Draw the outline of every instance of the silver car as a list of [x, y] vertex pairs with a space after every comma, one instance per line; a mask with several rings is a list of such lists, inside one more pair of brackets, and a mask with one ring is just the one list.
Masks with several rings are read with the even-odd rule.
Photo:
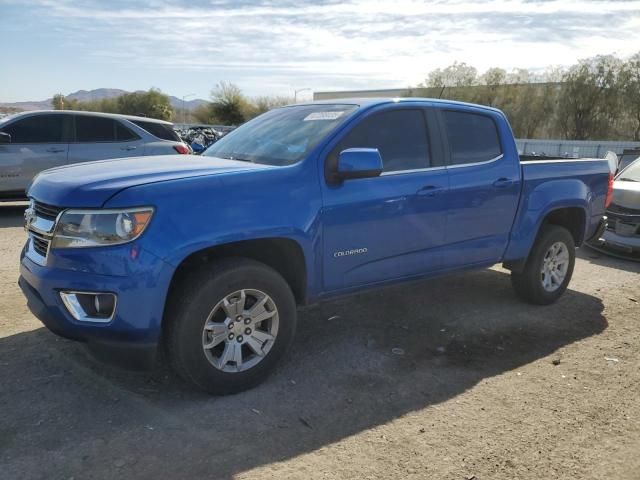
[[634, 256], [640, 255], [640, 157], [622, 170], [615, 178], [612, 203], [607, 210], [607, 227], [601, 238], [604, 247]]
[[78, 111], [39, 111], [21, 113], [0, 119], [0, 200], [24, 199], [26, 189], [35, 175], [45, 169], [68, 164], [121, 157], [189, 153], [189, 149], [180, 139], [169, 122], [134, 116]]

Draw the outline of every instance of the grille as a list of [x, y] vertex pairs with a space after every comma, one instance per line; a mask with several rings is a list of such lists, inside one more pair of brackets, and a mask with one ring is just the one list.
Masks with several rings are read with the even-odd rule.
[[36, 201], [34, 201], [34, 209], [37, 216], [50, 220], [55, 221], [58, 215], [63, 209], [63, 208], [50, 205]]
[[48, 250], [50, 241], [45, 237], [35, 232], [31, 231], [30, 234], [32, 240], [32, 244], [33, 250], [43, 257], [46, 257]]
[[615, 204], [611, 204], [607, 210], [607, 213], [614, 213], [625, 215], [640, 215], [640, 209], [636, 209], [624, 207]]

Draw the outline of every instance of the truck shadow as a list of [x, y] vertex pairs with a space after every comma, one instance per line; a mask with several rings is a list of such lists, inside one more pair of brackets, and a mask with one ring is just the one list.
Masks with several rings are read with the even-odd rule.
[[586, 245], [576, 250], [576, 257], [584, 260], [595, 265], [631, 272], [640, 273], [640, 262], [636, 259], [626, 258], [622, 255], [612, 251], [610, 255], [605, 250], [596, 250]]
[[[193, 391], [164, 367], [148, 374], [135, 374], [108, 368], [92, 360], [80, 345], [56, 338], [42, 328], [0, 339], [0, 462], [10, 478], [66, 477], [91, 472], [91, 478], [133, 477], [192, 478], [229, 478], [257, 467], [299, 456], [408, 414], [451, 399], [487, 379], [541, 359], [566, 346], [604, 331], [607, 327], [600, 299], [569, 290], [557, 304], [547, 307], [535, 307], [518, 302], [512, 294], [508, 275], [495, 269], [401, 286], [346, 298], [301, 311], [297, 340], [280, 368], [264, 384], [248, 392], [228, 397], [209, 397]], [[547, 359], [548, 369], [557, 368]]]
[[15, 227], [21, 227], [24, 223], [24, 212], [28, 205], [26, 202], [11, 202], [9, 203], [0, 203], [0, 228]]

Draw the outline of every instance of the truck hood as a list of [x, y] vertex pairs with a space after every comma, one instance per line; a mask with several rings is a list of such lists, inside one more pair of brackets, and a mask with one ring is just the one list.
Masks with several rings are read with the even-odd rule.
[[244, 172], [274, 168], [270, 166], [238, 161], [227, 160], [214, 157], [175, 155], [133, 157], [89, 162], [55, 168], [44, 171], [37, 175], [28, 191], [28, 195], [43, 203], [64, 207], [100, 207], [111, 197], [123, 189], [144, 184], [196, 177], [223, 174], [233, 172]]

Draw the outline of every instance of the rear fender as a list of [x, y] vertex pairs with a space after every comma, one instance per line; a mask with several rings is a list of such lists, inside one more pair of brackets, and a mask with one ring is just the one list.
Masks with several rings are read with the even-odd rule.
[[580, 208], [585, 214], [584, 230], [581, 234], [578, 244], [584, 239], [585, 233], [590, 220], [591, 193], [582, 181], [575, 179], [559, 179], [544, 182], [532, 187], [525, 182], [521, 206], [512, 230], [509, 243], [504, 256], [505, 263], [510, 263], [527, 258], [536, 238], [541, 226], [547, 217], [554, 211], [565, 208]]

